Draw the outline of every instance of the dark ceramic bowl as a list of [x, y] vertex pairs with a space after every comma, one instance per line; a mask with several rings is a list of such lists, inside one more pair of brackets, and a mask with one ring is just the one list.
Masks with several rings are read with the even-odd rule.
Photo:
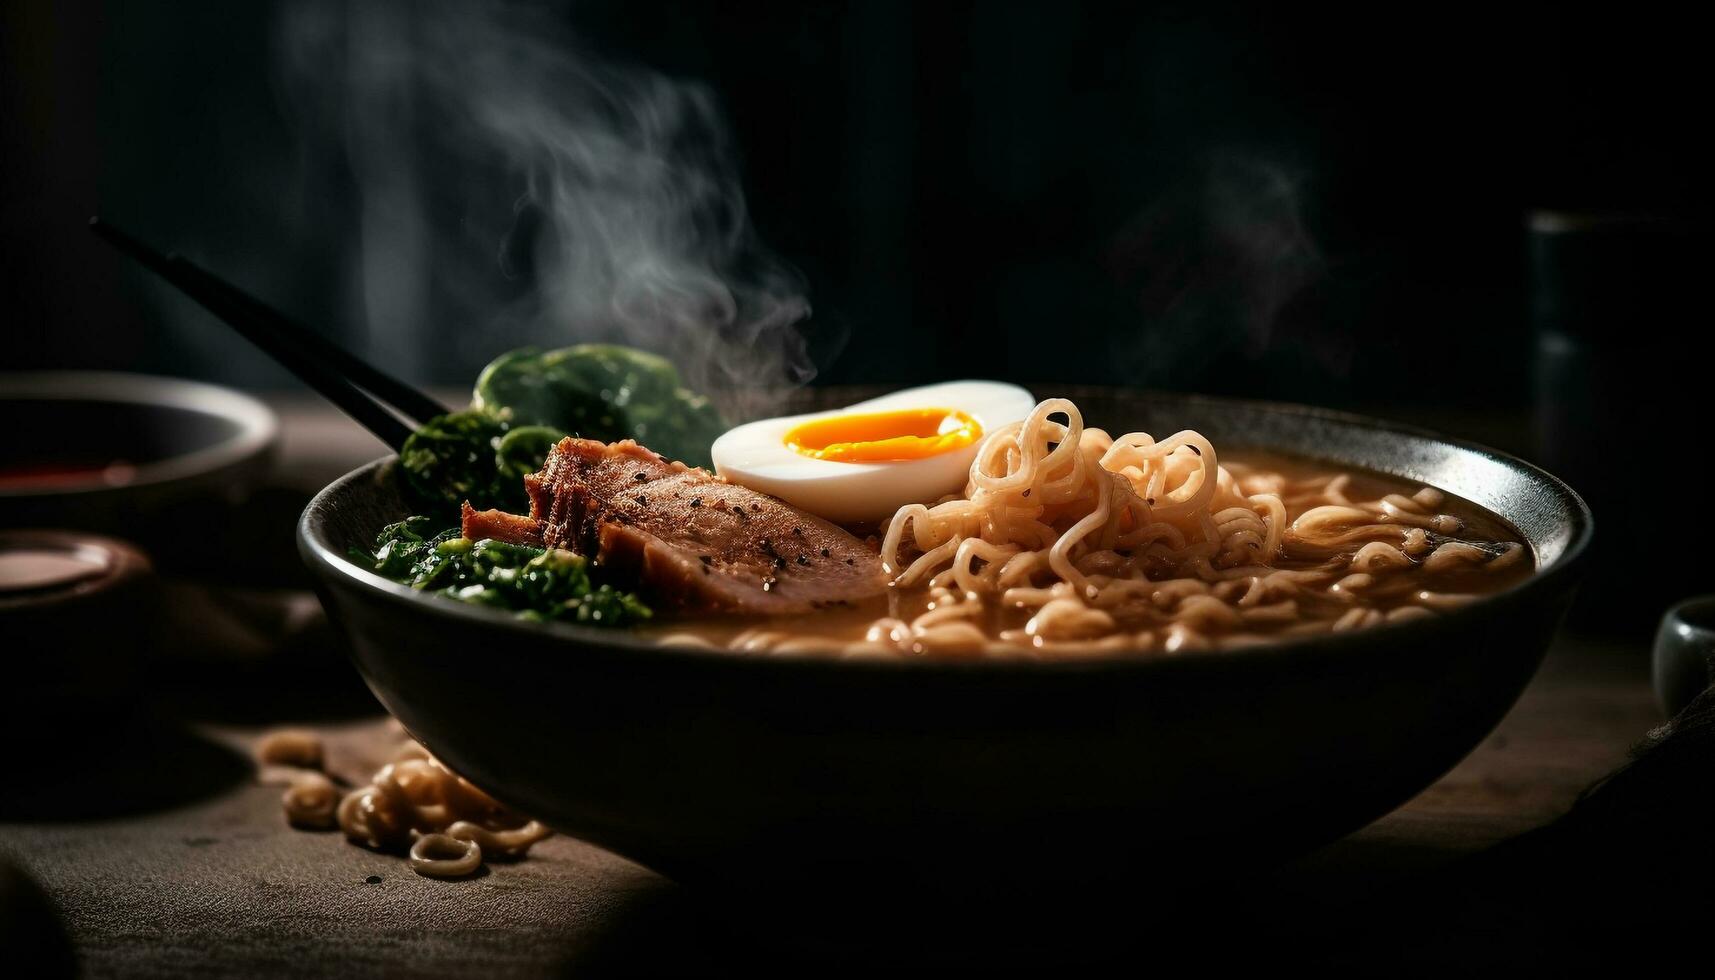
[[1283, 405], [1102, 390], [1074, 391], [1087, 420], [1111, 431], [1199, 429], [1222, 447], [1266, 449], [1394, 474], [1456, 492], [1509, 520], [1533, 547], [1540, 571], [1518, 586], [1437, 618], [1235, 652], [1056, 662], [854, 662], [661, 648], [620, 632], [523, 622], [500, 613], [416, 593], [346, 560], [347, 548], [368, 544], [379, 527], [406, 514], [383, 460], [349, 474], [316, 496], [299, 524], [300, 548], [371, 689], [431, 751], [509, 804], [678, 879], [815, 902], [830, 894], [993, 896], [1110, 878], [1159, 880], [1282, 859], [1348, 833], [1402, 803], [1451, 767], [1494, 727], [1533, 674], [1568, 604], [1592, 528], [1590, 512], [1565, 484], [1531, 465], [1493, 451], [1358, 417]]
[[0, 409], [6, 420], [6, 438], [0, 441], [0, 526], [77, 528], [132, 538], [156, 525], [172, 525], [176, 530], [206, 522], [209, 514], [196, 508], [235, 501], [266, 471], [279, 434], [274, 414], [259, 401], [236, 391], [187, 380], [108, 372], [36, 372], [0, 375]]

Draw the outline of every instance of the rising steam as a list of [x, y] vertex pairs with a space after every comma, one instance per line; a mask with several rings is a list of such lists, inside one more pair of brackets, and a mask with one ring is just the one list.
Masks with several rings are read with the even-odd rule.
[[477, 362], [512, 345], [616, 341], [667, 354], [700, 389], [730, 393], [801, 384], [815, 372], [798, 325], [810, 313], [800, 275], [761, 246], [751, 228], [728, 129], [708, 88], [596, 56], [543, 10], [481, 3], [376, 4], [324, 2], [291, 6], [280, 31], [289, 102], [303, 123], [308, 170], [348, 171], [358, 314], [369, 329], [372, 353], [426, 374], [425, 345], [440, 343]]
[[1269, 349], [1278, 314], [1299, 291], [1323, 273], [1326, 263], [1303, 223], [1297, 184], [1283, 169], [1264, 160], [1238, 155], [1217, 155], [1161, 195], [1118, 235], [1109, 256], [1109, 268], [1134, 302], [1143, 329], [1121, 339], [1119, 352], [1127, 367], [1148, 383], [1170, 383], [1226, 357], [1256, 358]]

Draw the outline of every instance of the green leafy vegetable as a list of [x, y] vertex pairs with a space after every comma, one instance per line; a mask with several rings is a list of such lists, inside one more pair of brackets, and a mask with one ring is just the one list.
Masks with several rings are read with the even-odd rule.
[[443, 514], [455, 513], [462, 502], [468, 500], [479, 509], [498, 508], [515, 512], [527, 506], [521, 473], [533, 471], [542, 462], [539, 456], [533, 465], [519, 473], [520, 461], [517, 453], [506, 453], [501, 450], [512, 429], [506, 420], [487, 411], [467, 410], [437, 417], [427, 422], [409, 437], [400, 451], [400, 467], [410, 498], [425, 509]]
[[651, 610], [633, 594], [591, 582], [587, 560], [564, 550], [538, 548], [491, 540], [474, 541], [461, 537], [455, 528], [431, 535], [434, 519], [419, 515], [385, 527], [377, 537], [374, 553], [363, 556], [380, 575], [461, 601], [509, 610], [524, 618], [540, 621], [567, 621], [606, 626], [628, 626], [651, 618]]
[[553, 445], [567, 433], [609, 442], [629, 437], [667, 457], [700, 466], [710, 466], [709, 447], [727, 426], [708, 399], [683, 387], [674, 365], [659, 356], [615, 345], [582, 345], [544, 352], [529, 347], [504, 354], [490, 363], [478, 377], [471, 408], [430, 419], [402, 446], [400, 466], [409, 498], [425, 511], [450, 516], [467, 500], [479, 510], [495, 508], [518, 513], [528, 507], [522, 477], [539, 469]]
[[510, 429], [498, 442], [495, 447], [498, 480], [507, 486], [518, 487], [522, 498], [522, 482], [524, 477], [541, 469], [549, 452], [565, 435], [560, 430], [540, 425], [527, 425]]
[[489, 364], [476, 381], [472, 407], [490, 412], [518, 426], [541, 426], [608, 442], [629, 437], [667, 457], [698, 466], [710, 466], [709, 446], [728, 426], [707, 398], [685, 388], [675, 367], [663, 357], [622, 346], [589, 344], [542, 352], [529, 347], [504, 354]]
[[608, 441], [631, 438], [664, 455], [696, 465], [709, 465], [709, 447], [726, 425], [707, 399], [685, 388], [671, 363], [653, 354], [613, 345], [583, 345], [545, 352], [527, 348], [504, 354], [486, 367], [477, 381], [470, 409], [432, 418], [408, 438], [400, 453], [400, 471], [408, 497], [432, 515], [407, 518], [382, 530], [372, 554], [353, 554], [385, 577], [460, 600], [503, 608], [527, 618], [624, 625], [649, 618], [652, 612], [635, 595], [592, 582], [586, 560], [569, 552], [515, 545], [493, 540], [469, 541], [455, 529], [432, 533], [467, 500], [476, 509], [527, 510], [524, 476], [540, 469], [550, 449], [567, 433]]

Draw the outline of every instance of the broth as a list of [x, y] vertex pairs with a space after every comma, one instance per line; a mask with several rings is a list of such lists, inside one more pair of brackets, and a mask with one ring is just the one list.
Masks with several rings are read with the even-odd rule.
[[[1448, 533], [1382, 520], [1378, 527], [1390, 530], [1333, 550], [1286, 535], [1274, 559], [1258, 563], [1271, 572], [1297, 573], [1288, 599], [1245, 601], [1267, 575], [1241, 575], [1212, 581], [1163, 568], [1146, 575], [1127, 599], [1104, 607], [1113, 624], [1103, 635], [1056, 637], [1026, 632], [1037, 610], [992, 594], [980, 597], [981, 610], [961, 617], [979, 630], [985, 642], [946, 649], [930, 644], [876, 643], [876, 623], [912, 623], [947, 599], [946, 593], [927, 584], [890, 588], [884, 597], [795, 617], [665, 619], [638, 631], [670, 645], [705, 646], [755, 652], [830, 652], [845, 655], [1045, 656], [1092, 651], [1172, 652], [1202, 648], [1221, 649], [1366, 626], [1397, 619], [1431, 615], [1515, 585], [1532, 574], [1535, 562], [1521, 535], [1501, 518], [1470, 502], [1436, 490], [1427, 497]], [[1220, 461], [1239, 482], [1279, 480], [1287, 526], [1327, 502], [1310, 492], [1316, 485], [1338, 485], [1338, 494], [1353, 502], [1413, 501], [1425, 488], [1396, 477], [1263, 452], [1238, 452]], [[1376, 542], [1403, 554], [1419, 536], [1418, 552], [1409, 563], [1385, 568], [1355, 565], [1365, 546]], [[1426, 561], [1444, 544], [1455, 559], [1463, 545], [1490, 552], [1489, 559]], [[1210, 615], [1174, 622], [1188, 599], [1207, 605]], [[1216, 606], [1196, 597], [1215, 598], [1238, 618], [1216, 615]], [[853, 528], [855, 533], [879, 541], [878, 528]], [[1272, 615], [1251, 614], [1265, 608], [1278, 610]], [[1425, 517], [1406, 515], [1421, 524]]]

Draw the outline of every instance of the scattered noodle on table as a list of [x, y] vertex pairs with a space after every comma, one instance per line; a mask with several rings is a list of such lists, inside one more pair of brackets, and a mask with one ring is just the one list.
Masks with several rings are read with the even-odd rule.
[[[314, 769], [300, 768], [286, 776], [289, 784], [282, 801], [289, 824], [306, 829], [339, 828], [350, 841], [377, 850], [405, 855], [413, 870], [428, 877], [455, 878], [474, 874], [489, 859], [521, 859], [535, 843], [553, 834], [545, 825], [516, 815], [440, 763], [416, 742], [408, 742], [363, 785], [342, 794], [332, 778]], [[259, 740], [257, 756], [273, 768], [285, 758], [314, 761], [319, 766], [324, 756], [321, 739], [310, 732], [272, 733]], [[278, 770], [263, 769], [264, 778]]]

